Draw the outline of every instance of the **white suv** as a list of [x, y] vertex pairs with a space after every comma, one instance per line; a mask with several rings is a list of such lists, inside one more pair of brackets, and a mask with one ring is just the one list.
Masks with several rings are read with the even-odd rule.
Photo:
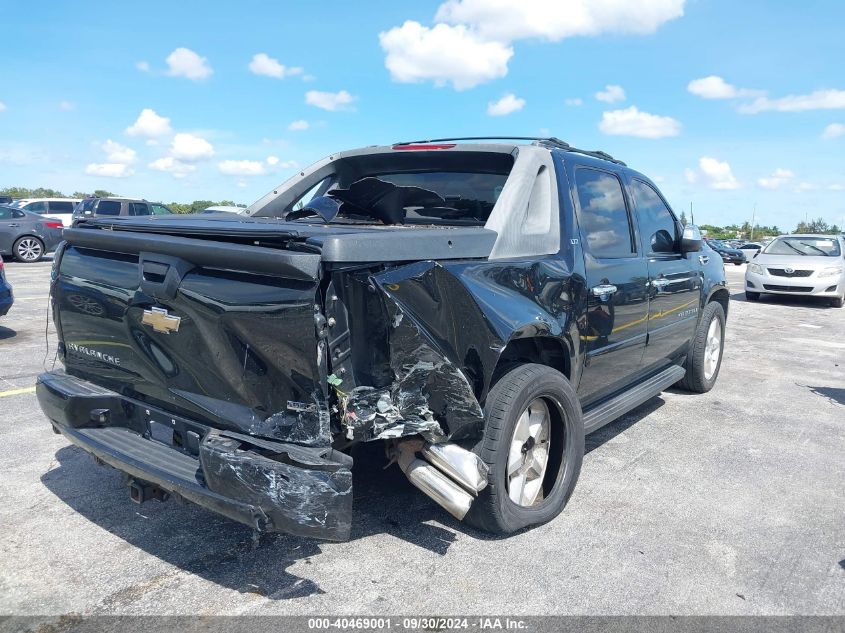
[[70, 227], [72, 222], [72, 216], [75, 206], [82, 200], [69, 198], [30, 198], [15, 200], [10, 206], [27, 211], [36, 213], [48, 218], [60, 220], [65, 227]]

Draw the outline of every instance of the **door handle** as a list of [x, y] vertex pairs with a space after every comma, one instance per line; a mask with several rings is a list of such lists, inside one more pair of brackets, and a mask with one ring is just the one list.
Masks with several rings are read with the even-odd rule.
[[21, 225], [18, 223], [11, 223], [6, 226], [13, 227], [18, 227]]
[[602, 299], [605, 299], [614, 293], [618, 290], [615, 285], [607, 284], [601, 284], [590, 288], [593, 295]]
[[700, 255], [698, 258], [700, 263], [703, 265], [707, 264], [709, 261], [709, 256], [704, 255]]

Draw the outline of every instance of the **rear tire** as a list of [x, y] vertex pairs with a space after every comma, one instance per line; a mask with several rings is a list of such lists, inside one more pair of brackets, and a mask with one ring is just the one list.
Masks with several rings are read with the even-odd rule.
[[43, 258], [45, 250], [44, 244], [39, 238], [32, 236], [25, 236], [20, 238], [14, 243], [13, 250], [16, 260], [27, 263], [34, 263], [39, 261]]
[[491, 389], [486, 400], [485, 413], [486, 422], [483, 437], [473, 449], [489, 467], [488, 485], [473, 503], [464, 521], [480, 529], [499, 534], [509, 534], [526, 527], [544, 523], [554, 518], [563, 510], [575, 487], [584, 455], [584, 433], [581, 408], [574, 390], [563, 374], [546, 366], [535, 364], [521, 364], [513, 367], [503, 374]]
[[712, 389], [718, 377], [723, 354], [725, 325], [725, 314], [722, 305], [714, 301], [706, 304], [689, 349], [685, 365], [686, 375], [678, 384], [683, 389], [696, 393], [705, 393]]
[[831, 300], [831, 306], [835, 308], [842, 308], [845, 303], [845, 298], [841, 297], [837, 297]]
[[745, 291], [745, 295], [747, 300], [752, 301], [758, 301], [760, 298], [760, 292]]

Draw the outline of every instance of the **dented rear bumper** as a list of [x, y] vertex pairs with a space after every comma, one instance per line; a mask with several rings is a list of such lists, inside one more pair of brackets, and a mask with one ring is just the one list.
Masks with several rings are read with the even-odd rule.
[[60, 372], [48, 372], [39, 377], [37, 387], [39, 404], [56, 429], [72, 442], [101, 461], [127, 474], [130, 479], [149, 484], [264, 532], [282, 532], [331, 540], [347, 540], [350, 532], [352, 507], [352, 459], [329, 448], [312, 448], [261, 439], [239, 433], [211, 428]]

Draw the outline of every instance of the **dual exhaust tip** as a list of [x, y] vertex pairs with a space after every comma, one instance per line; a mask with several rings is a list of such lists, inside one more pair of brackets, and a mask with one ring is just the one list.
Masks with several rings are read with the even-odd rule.
[[488, 467], [478, 456], [454, 443], [430, 444], [418, 439], [401, 441], [397, 446], [398, 450], [397, 462], [411, 483], [459, 520], [465, 517], [478, 493], [487, 485]]

